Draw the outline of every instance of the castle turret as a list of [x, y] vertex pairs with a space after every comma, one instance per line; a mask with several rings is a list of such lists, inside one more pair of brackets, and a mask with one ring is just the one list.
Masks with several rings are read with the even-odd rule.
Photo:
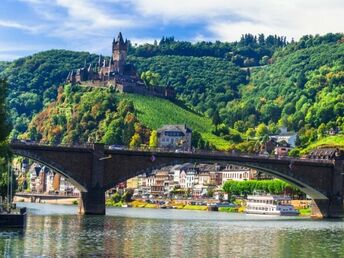
[[99, 69], [102, 65], [102, 57], [103, 56], [99, 55], [98, 64]]
[[90, 64], [87, 70], [87, 80], [93, 80], [94, 78], [94, 73], [93, 69], [92, 64]]
[[112, 56], [114, 64], [114, 69], [121, 74], [122, 74], [124, 69], [124, 65], [126, 64], [127, 53], [128, 47], [128, 42], [127, 40], [124, 42], [121, 32], [118, 35], [117, 39], [115, 39], [113, 40], [112, 51], [113, 52]]
[[76, 82], [76, 74], [74, 70], [73, 70], [69, 73], [67, 81], [73, 84]]
[[67, 82], [71, 81], [71, 73], [73, 72], [70, 71], [67, 76], [66, 80]]
[[89, 64], [88, 70], [86, 71], [90, 72], [93, 72], [92, 64]]

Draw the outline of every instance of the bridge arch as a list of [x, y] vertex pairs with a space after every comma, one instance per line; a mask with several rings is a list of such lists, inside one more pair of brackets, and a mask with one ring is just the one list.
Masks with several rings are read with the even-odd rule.
[[87, 189], [71, 176], [69, 176], [73, 174], [69, 171], [65, 168], [64, 168], [59, 164], [52, 161], [48, 161], [43, 159], [43, 158], [38, 155], [36, 155], [32, 152], [27, 151], [23, 150], [15, 150], [14, 149], [13, 154], [30, 159], [49, 168], [53, 171], [63, 176], [64, 177], [71, 183], [81, 191], [83, 192], [87, 192]]
[[[245, 163], [237, 162], [230, 162], [222, 161], [220, 162], [212, 160], [205, 160], [200, 163], [207, 164], [215, 164], [213, 163], [230, 164], [250, 168], [270, 175], [287, 182], [292, 185], [296, 187], [301, 191], [308, 195], [313, 199], [322, 199], [326, 200], [329, 198], [325, 194], [311, 186], [297, 179], [287, 175], [284, 173], [271, 169], [260, 166], [256, 164]], [[105, 188], [107, 190], [114, 187], [119, 183], [127, 180], [133, 177], [140, 175], [144, 173], [149, 173], [153, 170], [160, 169], [164, 167], [186, 163], [196, 163], [200, 164], [199, 160], [189, 159], [191, 160], [184, 160], [182, 163], [178, 161], [173, 161], [164, 163], [157, 165], [152, 165], [151, 167], [136, 171], [133, 176], [128, 177], [128, 175], [118, 179], [117, 183], [108, 184]]]

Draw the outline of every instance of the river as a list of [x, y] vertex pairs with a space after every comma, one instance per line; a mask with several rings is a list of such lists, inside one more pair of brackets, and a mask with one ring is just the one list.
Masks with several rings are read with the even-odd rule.
[[19, 203], [18, 206], [25, 206], [29, 208], [29, 213], [25, 230], [0, 230], [0, 257], [151, 257], [281, 257], [344, 257], [344, 224], [342, 220], [331, 221], [302, 218], [275, 217], [216, 212], [152, 209], [116, 208], [108, 208], [106, 216], [82, 216], [76, 215], [76, 206], [55, 205], [27, 203]]

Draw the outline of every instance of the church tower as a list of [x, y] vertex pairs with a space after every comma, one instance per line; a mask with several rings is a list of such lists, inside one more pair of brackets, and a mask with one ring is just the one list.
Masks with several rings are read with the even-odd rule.
[[124, 67], [126, 63], [127, 54], [128, 46], [128, 42], [127, 40], [124, 42], [121, 32], [120, 31], [116, 39], [113, 40], [112, 51], [112, 57], [115, 71], [119, 72], [121, 74], [123, 73]]

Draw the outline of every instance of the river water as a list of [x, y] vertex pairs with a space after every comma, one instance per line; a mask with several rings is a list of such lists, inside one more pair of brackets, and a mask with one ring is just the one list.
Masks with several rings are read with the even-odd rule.
[[107, 216], [82, 216], [76, 215], [77, 206], [21, 203], [17, 206], [26, 206], [29, 210], [26, 228], [22, 230], [0, 230], [0, 257], [169, 257], [308, 257], [344, 257], [344, 221], [317, 221], [306, 218], [297, 218], [258, 216], [217, 212], [151, 209], [117, 208], [107, 209]]

